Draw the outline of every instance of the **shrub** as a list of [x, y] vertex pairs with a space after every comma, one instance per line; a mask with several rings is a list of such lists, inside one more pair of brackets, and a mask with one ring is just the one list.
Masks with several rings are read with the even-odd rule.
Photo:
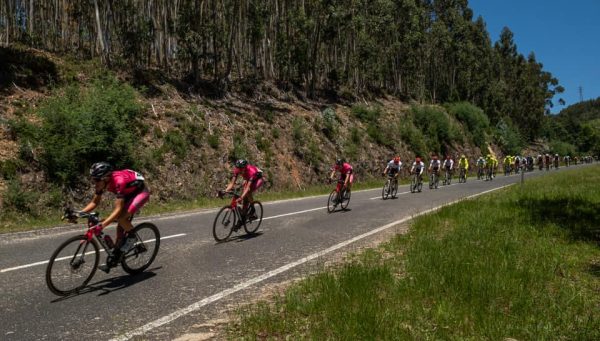
[[280, 131], [277, 127], [273, 127], [275, 128], [272, 128], [271, 133], [273, 137], [274, 138], [276, 139], [280, 137]]
[[35, 214], [34, 208], [39, 198], [39, 193], [34, 191], [28, 191], [23, 189], [21, 183], [17, 180], [10, 180], [7, 185], [7, 187], [3, 197], [3, 204], [6, 210], [12, 210], [20, 213]]
[[210, 147], [211, 147], [214, 149], [218, 149], [219, 145], [219, 135], [217, 131], [215, 131], [211, 136], [210, 134], [207, 138], [207, 141]]
[[335, 110], [331, 108], [326, 108], [322, 113], [322, 125], [321, 129], [324, 134], [332, 141], [336, 139], [338, 124], [338, 119]]
[[412, 109], [414, 123], [416, 127], [424, 133], [426, 140], [426, 144], [429, 150], [438, 153], [445, 153], [445, 146], [451, 144], [459, 135], [456, 128], [452, 124], [446, 113], [438, 107], [430, 106], [413, 106]]
[[420, 130], [419, 130], [410, 122], [403, 121], [400, 125], [399, 130], [404, 142], [405, 142], [416, 155], [423, 156], [427, 154], [427, 148], [423, 134]]
[[353, 115], [361, 121], [365, 123], [374, 122], [378, 120], [382, 113], [380, 107], [369, 107], [361, 105], [354, 105], [351, 110]]
[[523, 147], [523, 140], [518, 130], [514, 128], [511, 124], [507, 122], [502, 119], [496, 124], [495, 133], [495, 139], [497, 144], [501, 147], [502, 151], [506, 154], [515, 155], [520, 154]]
[[233, 148], [230, 153], [230, 159], [234, 160], [242, 158], [248, 158], [249, 156], [246, 146], [242, 138], [241, 134], [237, 133], [234, 133], [233, 140]]
[[473, 143], [482, 149], [484, 149], [487, 143], [486, 138], [486, 132], [489, 127], [489, 118], [484, 114], [483, 110], [472, 104], [467, 102], [461, 102], [448, 105], [448, 111], [460, 121], [464, 123], [468, 131], [472, 138]]
[[42, 119], [40, 125], [29, 125], [30, 134], [20, 139], [22, 148], [32, 145], [40, 150], [39, 161], [51, 181], [72, 186], [91, 164], [99, 160], [106, 160], [118, 167], [135, 165], [134, 148], [140, 142], [135, 128], [142, 109], [136, 100], [135, 92], [130, 86], [120, 83], [112, 76], [105, 76], [94, 80], [89, 88], [83, 89], [73, 86], [66, 89], [65, 93], [56, 93], [40, 107], [36, 114]]
[[166, 133], [164, 140], [163, 148], [167, 151], [171, 152], [175, 155], [177, 160], [183, 160], [187, 154], [189, 146], [188, 142], [181, 133], [177, 130], [171, 130]]
[[295, 117], [292, 122], [292, 135], [293, 139], [296, 144], [300, 144], [304, 143], [305, 131], [305, 126], [304, 119], [300, 117]]
[[577, 151], [576, 147], [573, 145], [569, 143], [561, 141], [554, 141], [550, 143], [550, 150], [552, 153], [556, 153], [560, 155], [572, 155], [570, 156], [576, 155]]
[[13, 179], [17, 174], [19, 170], [23, 168], [23, 162], [20, 160], [14, 160], [10, 160], [0, 161], [0, 178], [9, 179]]
[[350, 130], [350, 140], [355, 144], [360, 144], [362, 140], [362, 137], [360, 132], [358, 128], [354, 127], [353, 126]]

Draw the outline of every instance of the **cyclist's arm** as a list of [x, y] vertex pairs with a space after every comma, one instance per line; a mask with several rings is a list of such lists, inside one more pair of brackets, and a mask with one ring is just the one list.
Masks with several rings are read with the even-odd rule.
[[389, 169], [389, 165], [387, 166], [386, 167], [383, 172], [383, 174], [387, 174], [387, 173]]
[[82, 210], [84, 212], [90, 212], [94, 210], [98, 205], [101, 200], [102, 196], [102, 194], [95, 194], [93, 198]]
[[346, 173], [346, 175], [344, 183], [344, 187], [347, 187], [348, 185], [351, 174], [351, 172], [347, 172], [349, 173]]
[[337, 170], [333, 169], [330, 175], [330, 179], [334, 179], [334, 178], [336, 171]]
[[239, 199], [239, 200], [243, 200], [248, 194], [250, 191], [252, 181], [249, 180], [244, 182], [243, 189], [242, 193]]
[[229, 192], [229, 191], [233, 190], [237, 177], [235, 174], [231, 179], [225, 190], [225, 192]]
[[113, 210], [109, 216], [102, 222], [102, 226], [105, 227], [109, 225], [120, 217], [121, 213], [123, 210], [125, 205], [125, 201], [124, 198], [117, 198], [115, 202], [115, 206]]

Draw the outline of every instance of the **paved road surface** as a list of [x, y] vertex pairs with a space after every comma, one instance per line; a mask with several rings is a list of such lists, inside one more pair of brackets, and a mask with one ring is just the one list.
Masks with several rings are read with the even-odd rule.
[[[160, 252], [149, 270], [137, 276], [129, 276], [118, 267], [107, 275], [98, 270], [88, 289], [81, 294], [66, 298], [58, 298], [47, 289], [44, 278], [47, 259], [60, 243], [81, 230], [55, 229], [39, 233], [23, 233], [0, 235], [0, 340], [80, 340], [86, 337], [96, 340], [139, 338], [132, 334], [141, 334], [143, 339], [168, 339], [176, 337], [199, 319], [216, 314], [215, 307], [222, 299], [229, 298], [241, 303], [248, 301], [259, 287], [279, 274], [291, 271], [308, 260], [307, 256], [316, 257], [318, 252], [345, 246], [345, 242], [386, 225], [449, 202], [517, 182], [521, 176], [499, 177], [490, 182], [470, 180], [465, 184], [454, 184], [434, 191], [424, 188], [422, 193], [408, 194], [408, 185], [400, 187], [398, 199], [382, 201], [380, 197], [381, 189], [354, 192], [347, 212], [326, 213], [326, 196], [284, 201], [264, 204], [265, 218], [257, 236], [250, 238], [235, 238], [228, 243], [215, 244], [211, 232], [215, 209], [152, 219], [161, 231], [162, 239]], [[527, 174], [527, 178], [547, 173], [535, 171]], [[320, 256], [322, 262], [332, 255], [328, 253]]]

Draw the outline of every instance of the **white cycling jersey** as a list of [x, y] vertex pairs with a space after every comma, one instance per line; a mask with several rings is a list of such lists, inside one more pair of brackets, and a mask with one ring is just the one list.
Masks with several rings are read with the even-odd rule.
[[453, 169], [454, 161], [451, 159], [447, 159], [445, 160], [444, 161], [444, 167], [446, 168]]
[[419, 163], [415, 162], [414, 161], [411, 169], [411, 173], [414, 171], [418, 173], [420, 176], [423, 172], [425, 167], [424, 168], [424, 164], [421, 160]]
[[430, 168], [440, 168], [441, 164], [439, 160], [431, 160], [430, 163]]
[[400, 171], [402, 167], [402, 163], [401, 161], [397, 164], [393, 161], [395, 160], [390, 160], [387, 165], [387, 166], [390, 170], [393, 169], [397, 171]]

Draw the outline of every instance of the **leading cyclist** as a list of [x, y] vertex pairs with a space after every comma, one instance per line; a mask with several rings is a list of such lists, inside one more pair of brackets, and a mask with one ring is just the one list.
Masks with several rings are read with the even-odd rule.
[[329, 179], [333, 180], [334, 176], [335, 176], [336, 172], [340, 171], [340, 181], [344, 181], [344, 188], [350, 191], [354, 179], [352, 166], [343, 159], [340, 158], [336, 160], [335, 165], [332, 167], [332, 171]]
[[[95, 194], [93, 198], [82, 210], [84, 212], [91, 212], [97, 207], [101, 200], [104, 192], [108, 191], [116, 194], [117, 198], [115, 202], [115, 206], [111, 214], [94, 228], [96, 234], [101, 232], [103, 228], [116, 221], [118, 222], [116, 245], [113, 255], [108, 257], [106, 265], [98, 267], [105, 272], [109, 272], [110, 268], [117, 265], [122, 255], [128, 252], [134, 247], [136, 240], [134, 235], [129, 236], [127, 233], [133, 229], [131, 219], [135, 213], [146, 204], [150, 196], [149, 190], [145, 184], [145, 178], [139, 173], [129, 169], [119, 170], [113, 170], [113, 168], [108, 162], [99, 162], [92, 165], [90, 171], [90, 175], [95, 184]], [[123, 243], [124, 236], [126, 237]]]
[[398, 186], [398, 176], [402, 167], [402, 164], [400, 156], [396, 156], [391, 160], [389, 161], [383, 173], [384, 177], [388, 173], [394, 177], [394, 179], [396, 187]]

